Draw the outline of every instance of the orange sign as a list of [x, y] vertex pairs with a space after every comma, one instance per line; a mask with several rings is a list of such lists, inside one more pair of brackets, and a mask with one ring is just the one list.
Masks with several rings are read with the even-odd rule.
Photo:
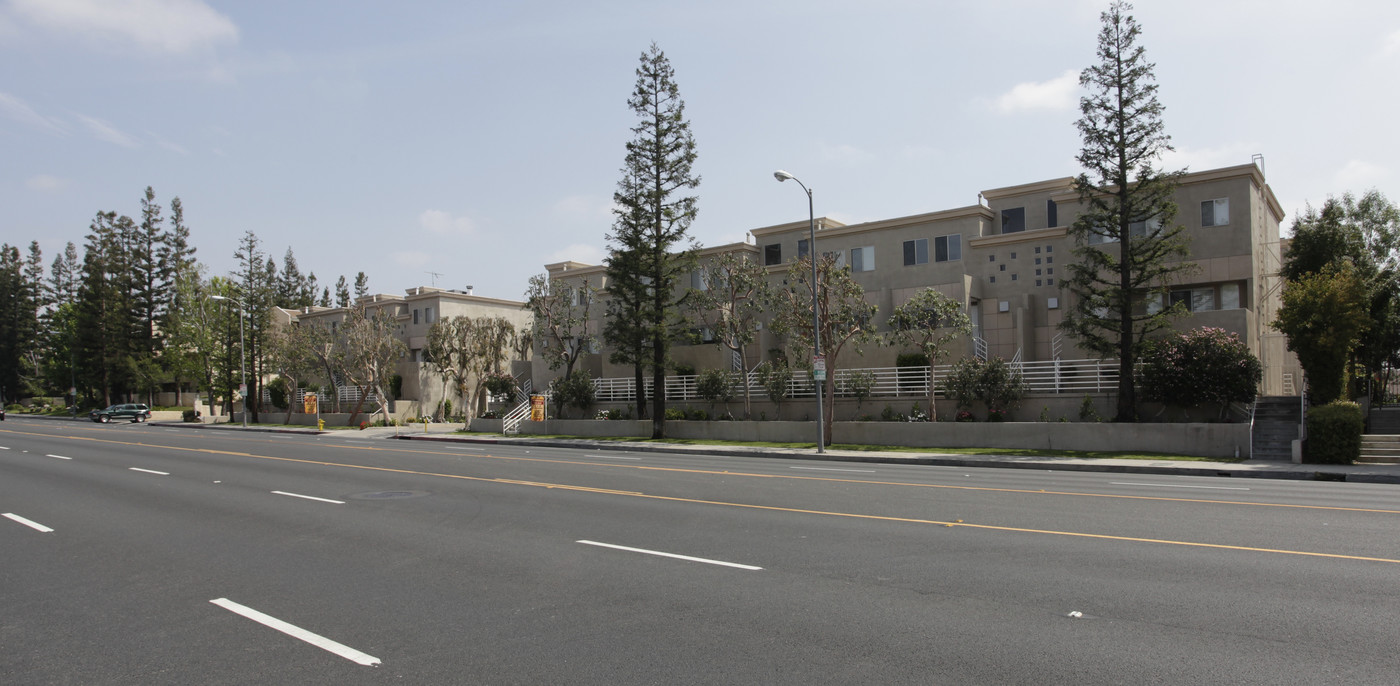
[[544, 421], [546, 412], [545, 403], [545, 396], [541, 395], [531, 395], [531, 421]]
[[315, 394], [306, 394], [303, 399], [304, 413], [309, 414], [318, 414], [318, 396]]

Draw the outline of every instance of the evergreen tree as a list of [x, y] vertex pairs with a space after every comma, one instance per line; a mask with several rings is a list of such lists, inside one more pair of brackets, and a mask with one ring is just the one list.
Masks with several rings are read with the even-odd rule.
[[111, 404], [115, 397], [128, 393], [132, 387], [131, 365], [134, 333], [140, 329], [134, 307], [131, 262], [128, 237], [136, 233], [137, 227], [129, 217], [119, 216], [114, 212], [99, 212], [91, 223], [85, 245], [75, 324], [77, 339], [76, 365], [79, 387], [85, 389], [88, 397], [101, 405]]
[[350, 294], [345, 277], [342, 274], [337, 281], [335, 287], [335, 306], [341, 308], [348, 307], [350, 300]]
[[1136, 421], [1135, 363], [1150, 333], [1170, 326], [1171, 317], [1184, 315], [1183, 307], [1161, 308], [1170, 279], [1195, 267], [1179, 260], [1186, 256], [1188, 243], [1183, 226], [1174, 223], [1177, 207], [1172, 198], [1182, 172], [1162, 172], [1154, 167], [1163, 153], [1173, 149], [1164, 130], [1153, 69], [1137, 39], [1141, 31], [1126, 2], [1116, 1], [1101, 15], [1102, 27], [1098, 40], [1099, 63], [1082, 71], [1079, 83], [1091, 92], [1080, 100], [1081, 117], [1077, 123], [1084, 145], [1076, 158], [1085, 169], [1073, 182], [1084, 209], [1070, 229], [1078, 244], [1065, 285], [1076, 297], [1060, 326], [1083, 347], [1105, 357], [1118, 356], [1119, 376], [1116, 421]]
[[618, 226], [611, 237], [614, 242], [613, 252], [623, 254], [636, 271], [615, 283], [620, 289], [639, 295], [638, 324], [650, 354], [647, 363], [653, 375], [652, 416], [654, 438], [665, 437], [665, 377], [672, 337], [680, 322], [678, 286], [681, 275], [688, 271], [693, 242], [686, 234], [698, 211], [698, 196], [684, 194], [698, 187], [701, 178], [693, 173], [696, 147], [669, 61], [655, 43], [640, 58], [635, 89], [627, 103], [639, 120], [633, 129], [615, 199]]
[[357, 301], [368, 296], [369, 291], [367, 275], [362, 271], [357, 273], [354, 283], [354, 294]]
[[148, 186], [141, 201], [141, 221], [131, 243], [132, 297], [137, 323], [133, 353], [140, 361], [151, 361], [160, 348], [158, 321], [164, 315], [170, 278], [163, 260], [165, 234], [163, 229], [164, 223], [160, 205], [156, 203], [153, 189]]
[[3, 390], [3, 402], [12, 402], [22, 396], [33, 395], [39, 382], [38, 358], [40, 343], [40, 331], [38, 313], [42, 298], [42, 261], [38, 262], [38, 276], [33, 272], [37, 260], [42, 260], [35, 242], [31, 247], [30, 261], [24, 261], [18, 248], [7, 244], [0, 245], [0, 293], [8, 294], [0, 300], [0, 386]]
[[243, 336], [246, 349], [242, 353], [247, 373], [247, 406], [251, 422], [258, 422], [263, 366], [263, 346], [274, 298], [276, 269], [275, 265], [259, 247], [261, 241], [249, 230], [240, 242], [235, 257], [238, 267], [232, 279], [239, 294], [237, 298], [242, 302], [245, 328]]

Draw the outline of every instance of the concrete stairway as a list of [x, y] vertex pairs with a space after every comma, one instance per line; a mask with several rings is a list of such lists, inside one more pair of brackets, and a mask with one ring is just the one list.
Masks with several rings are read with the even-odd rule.
[[1395, 464], [1400, 463], [1400, 407], [1373, 408], [1369, 413], [1367, 433], [1362, 437], [1361, 455], [1357, 463], [1386, 463]]
[[1299, 437], [1299, 427], [1301, 423], [1301, 405], [1299, 396], [1274, 396], [1257, 398], [1255, 404], [1251, 460], [1269, 460], [1292, 461], [1292, 441]]

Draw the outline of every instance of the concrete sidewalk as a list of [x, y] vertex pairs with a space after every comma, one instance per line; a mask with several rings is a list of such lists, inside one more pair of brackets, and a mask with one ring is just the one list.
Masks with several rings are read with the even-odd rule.
[[[1400, 484], [1400, 464], [1311, 465], [1274, 461], [1250, 460], [1238, 463], [1155, 460], [1095, 459], [1048, 456], [970, 455], [941, 453], [934, 449], [924, 452], [828, 450], [820, 455], [811, 448], [806, 449], [725, 445], [695, 445], [479, 434], [456, 434], [462, 424], [415, 424], [410, 426], [319, 431], [312, 427], [266, 427], [251, 425], [245, 431], [308, 434], [332, 439], [363, 440], [387, 439], [551, 447], [572, 447], [592, 450], [681, 454], [710, 454], [750, 457], [764, 457], [854, 463], [906, 464], [1073, 471], [1329, 481]], [[244, 431], [240, 425], [161, 422], [159, 426], [232, 431]]]

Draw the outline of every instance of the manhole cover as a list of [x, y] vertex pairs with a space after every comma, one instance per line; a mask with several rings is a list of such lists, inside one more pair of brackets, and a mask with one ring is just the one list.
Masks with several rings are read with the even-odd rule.
[[418, 490], [404, 490], [402, 491], [379, 491], [354, 494], [347, 497], [352, 499], [363, 500], [400, 499], [414, 498], [429, 495], [429, 492]]

